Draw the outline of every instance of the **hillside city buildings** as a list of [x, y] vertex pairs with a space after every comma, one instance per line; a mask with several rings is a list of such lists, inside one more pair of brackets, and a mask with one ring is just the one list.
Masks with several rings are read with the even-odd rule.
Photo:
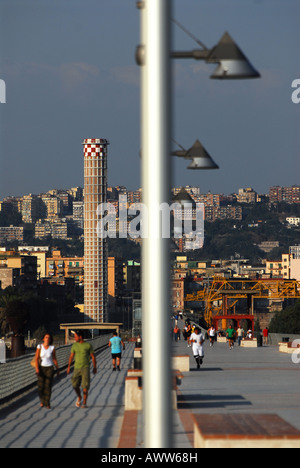
[[[25, 291], [43, 291], [46, 297], [69, 295], [76, 302], [80, 316], [97, 321], [120, 321], [139, 330], [141, 303], [141, 265], [139, 261], [124, 260], [120, 254], [108, 257], [105, 239], [98, 239], [96, 233], [98, 204], [107, 201], [116, 208], [116, 230], [127, 231], [126, 221], [118, 219], [120, 195], [126, 196], [127, 206], [142, 202], [142, 190], [129, 191], [125, 186], [107, 187], [106, 172], [107, 142], [84, 140], [85, 188], [77, 187], [65, 190], [51, 190], [46, 193], [21, 197], [8, 197], [0, 201], [0, 219], [16, 219], [16, 225], [0, 227], [0, 290], [10, 286], [21, 288]], [[273, 262], [268, 258], [269, 252], [279, 247], [279, 241], [264, 241], [259, 246], [263, 258], [259, 264], [254, 264], [238, 255], [226, 260], [209, 258], [205, 261], [189, 260], [184, 240], [174, 239], [173, 250], [177, 255], [171, 266], [172, 286], [172, 312], [177, 313], [193, 306], [185, 301], [186, 294], [196, 285], [206, 284], [216, 275], [232, 278], [250, 278], [295, 279], [300, 282], [300, 245], [293, 245]], [[300, 204], [299, 187], [272, 187], [268, 194], [258, 194], [252, 188], [240, 189], [237, 194], [228, 195], [207, 193], [202, 195], [198, 187], [173, 188], [173, 201], [182, 199], [204, 204], [205, 223], [230, 219], [238, 221], [243, 220], [243, 210], [249, 206], [262, 204], [275, 205], [282, 202], [291, 205]], [[81, 239], [85, 248], [85, 255], [64, 256], [59, 248], [50, 248], [48, 242], [58, 240]], [[261, 309], [271, 313], [282, 306], [282, 301], [260, 304]], [[294, 215], [282, 220], [290, 229], [299, 229], [299, 218]], [[135, 243], [140, 243], [142, 239], [132, 239]], [[35, 239], [39, 239], [39, 245], [34, 244]]]
[[[68, 295], [75, 301], [78, 312], [77, 316], [67, 318], [67, 323], [84, 321], [86, 314], [83, 291], [85, 284], [85, 257], [63, 256], [61, 250], [28, 246], [13, 250], [0, 247], [0, 291], [10, 286], [26, 291], [38, 293], [41, 289], [46, 296], [61, 300]], [[226, 260], [190, 261], [186, 255], [177, 255], [171, 263], [171, 310], [175, 315], [186, 310], [202, 311], [203, 305], [186, 302], [186, 295], [200, 288], [208, 287], [214, 277], [249, 279], [254, 281], [271, 279], [271, 281], [296, 279], [300, 283], [300, 246], [291, 246], [287, 254], [283, 254], [280, 261], [270, 261], [266, 259], [259, 264], [252, 264], [249, 260], [237, 257]], [[107, 283], [107, 321], [125, 323], [127, 328], [137, 327], [134, 318], [140, 313], [141, 295], [141, 263], [136, 261], [126, 261], [118, 256], [108, 256], [106, 265]], [[270, 300], [258, 301], [256, 312], [268, 322], [276, 311], [283, 309], [284, 299], [274, 301]]]
[[[0, 201], [0, 214], [7, 215], [15, 213], [21, 217], [21, 224], [8, 226], [0, 226], [0, 244], [4, 242], [17, 241], [23, 242], [28, 234], [37, 239], [45, 239], [49, 238], [60, 239], [69, 239], [83, 234], [84, 224], [84, 189], [80, 187], [75, 187], [70, 189], [62, 190], [54, 189], [38, 195], [29, 194], [22, 197], [7, 197]], [[202, 195], [199, 188], [187, 186], [183, 189], [191, 198], [194, 203], [203, 203], [205, 211], [205, 222], [230, 219], [241, 221], [243, 216], [243, 206], [263, 203], [274, 204], [280, 203], [295, 204], [300, 204], [300, 186], [286, 187], [271, 187], [268, 194], [259, 194], [251, 188], [239, 189], [237, 193], [229, 195], [208, 193]], [[142, 189], [132, 191], [123, 186], [107, 187], [106, 200], [114, 206], [118, 215], [119, 208], [119, 198], [122, 194], [127, 197], [127, 207], [131, 205], [142, 201]], [[290, 216], [285, 220], [291, 225], [297, 226], [300, 222], [300, 217]], [[178, 196], [183, 187], [173, 189], [173, 197]]]

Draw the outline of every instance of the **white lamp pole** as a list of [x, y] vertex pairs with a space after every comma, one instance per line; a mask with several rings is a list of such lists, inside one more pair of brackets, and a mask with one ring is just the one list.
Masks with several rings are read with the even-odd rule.
[[[218, 68], [211, 77], [215, 79], [231, 79], [256, 78], [260, 76], [227, 32], [215, 47], [208, 49], [198, 40], [203, 49], [185, 52], [171, 52], [171, 0], [145, 0], [136, 2], [141, 10], [142, 45], [137, 49], [137, 62], [141, 66], [142, 100], [142, 178], [143, 202], [147, 208], [147, 214], [143, 213], [149, 235], [143, 240], [142, 255], [142, 293], [143, 315], [143, 385], [145, 432], [145, 446], [151, 448], [171, 448], [171, 414], [171, 357], [170, 334], [170, 280], [169, 239], [162, 239], [162, 224], [160, 208], [162, 203], [169, 203], [171, 190], [171, 71], [170, 58], [192, 58], [218, 64]], [[187, 153], [193, 161], [189, 168], [193, 169], [218, 168], [197, 141]]]
[[143, 239], [142, 256], [143, 349], [143, 388], [145, 429], [144, 434], [145, 448], [168, 448], [172, 447], [171, 436], [172, 425], [171, 390], [170, 300], [170, 240], [162, 238], [162, 225], [160, 207], [161, 203], [169, 203], [171, 190], [171, 120], [170, 25], [171, 12], [170, 0], [145, 0], [142, 5], [141, 13], [142, 19], [142, 44], [144, 48], [144, 64], [141, 68], [142, 80], [142, 176], [143, 202], [147, 208], [146, 223], [148, 231], [147, 238]]

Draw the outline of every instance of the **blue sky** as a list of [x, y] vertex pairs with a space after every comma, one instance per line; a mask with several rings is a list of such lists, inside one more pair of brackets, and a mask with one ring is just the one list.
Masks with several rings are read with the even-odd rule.
[[[126, 185], [130, 190], [140, 186], [140, 72], [134, 61], [135, 46], [140, 42], [139, 12], [135, 0], [0, 0], [0, 78], [6, 82], [7, 104], [0, 104], [0, 197], [42, 192], [54, 188], [66, 188], [83, 184], [83, 162], [82, 139], [99, 137], [110, 139], [109, 156], [109, 185]], [[187, 162], [173, 158], [173, 185], [195, 185], [200, 187], [202, 192], [231, 193], [242, 187], [252, 187], [259, 192], [267, 192], [270, 186], [299, 184], [300, 158], [299, 118], [300, 106], [292, 103], [292, 80], [300, 78], [299, 55], [300, 33], [300, 2], [295, 0], [173, 0], [173, 17], [209, 47], [213, 47], [227, 30], [263, 77], [259, 79], [227, 82], [209, 79], [215, 67], [202, 62], [177, 60], [173, 62], [173, 138], [187, 149], [198, 138], [221, 168], [217, 171], [186, 171]], [[197, 49], [197, 44], [174, 24], [173, 29], [173, 50]]]

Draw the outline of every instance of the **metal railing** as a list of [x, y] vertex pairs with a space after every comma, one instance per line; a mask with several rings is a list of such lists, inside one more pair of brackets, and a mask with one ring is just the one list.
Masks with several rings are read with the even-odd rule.
[[[20, 394], [24, 393], [36, 385], [37, 378], [34, 369], [30, 364], [35, 354], [30, 354], [18, 358], [9, 360], [6, 364], [0, 364], [0, 404], [15, 397]], [[63, 347], [56, 348], [56, 353], [60, 371], [67, 367], [72, 345], [62, 346]], [[108, 342], [111, 337], [111, 334], [107, 334], [98, 337], [92, 340], [86, 340], [91, 343], [95, 352], [102, 348], [107, 346]]]

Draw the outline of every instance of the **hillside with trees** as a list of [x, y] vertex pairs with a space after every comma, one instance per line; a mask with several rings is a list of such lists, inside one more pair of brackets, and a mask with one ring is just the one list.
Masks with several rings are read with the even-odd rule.
[[[300, 205], [295, 204], [291, 205], [285, 203], [281, 203], [276, 206], [270, 206], [266, 204], [243, 205], [243, 221], [231, 220], [218, 220], [214, 222], [205, 222], [205, 239], [203, 249], [198, 250], [190, 254], [191, 258], [198, 259], [227, 259], [233, 256], [237, 253], [242, 257], [249, 259], [252, 263], [266, 257], [270, 260], [280, 259], [283, 253], [288, 253], [290, 246], [300, 244], [300, 227], [292, 227], [287, 224], [286, 218], [291, 216], [300, 217]], [[267, 254], [258, 247], [261, 243], [267, 241], [279, 241], [279, 247]]]
[[298, 300], [294, 306], [290, 306], [285, 309], [281, 311], [276, 313], [270, 324], [269, 329], [271, 333], [281, 333], [300, 334], [300, 300]]

